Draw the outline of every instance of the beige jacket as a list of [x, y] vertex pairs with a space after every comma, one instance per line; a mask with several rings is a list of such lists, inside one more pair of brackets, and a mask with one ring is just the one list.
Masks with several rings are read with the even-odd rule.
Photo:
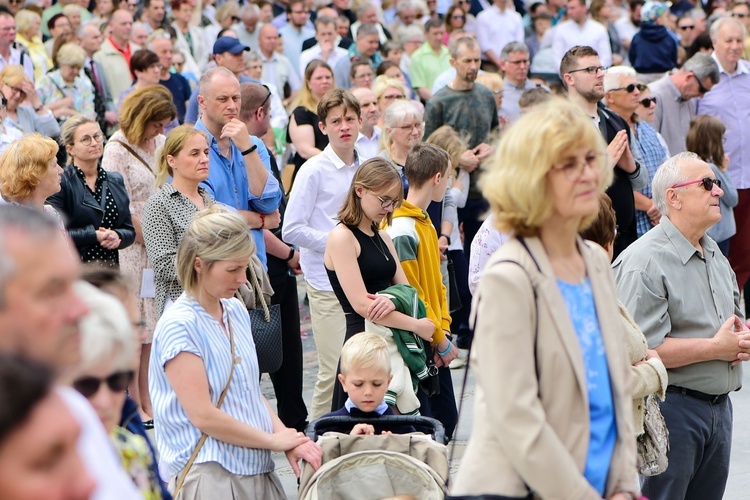
[[[93, 59], [97, 62], [101, 64], [104, 69], [107, 84], [109, 87], [109, 92], [115, 102], [119, 101], [120, 95], [123, 91], [131, 87], [133, 83], [133, 78], [130, 72], [129, 66], [125, 58], [112, 44], [108, 38], [101, 45], [100, 50], [94, 54]], [[131, 54], [137, 50], [131, 46]]]
[[[477, 383], [472, 432], [452, 493], [461, 495], [494, 494], [522, 497], [528, 494], [527, 486], [538, 497], [546, 499], [597, 500], [602, 498], [583, 476], [589, 441], [589, 407], [583, 361], [578, 339], [549, 261], [539, 239], [530, 237], [526, 241], [541, 270], [541, 275], [528, 252], [514, 239], [502, 246], [489, 260], [474, 298], [472, 312], [477, 318], [471, 361]], [[623, 340], [624, 332], [617, 305], [614, 283], [606, 254], [599, 246], [585, 244], [579, 239], [578, 245], [585, 262], [607, 355], [617, 426], [617, 437], [610, 468], [605, 497], [621, 491], [639, 493], [635, 464], [635, 440], [631, 415], [630, 368]], [[530, 277], [536, 281], [537, 309]], [[502, 260], [517, 261], [520, 266]]]

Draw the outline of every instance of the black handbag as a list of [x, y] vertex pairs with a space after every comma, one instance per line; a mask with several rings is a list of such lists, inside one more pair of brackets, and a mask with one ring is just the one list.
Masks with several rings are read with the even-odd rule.
[[256, 296], [261, 303], [262, 308], [248, 308], [252, 331], [260, 373], [274, 373], [280, 368], [283, 361], [282, 328], [280, 308], [278, 304], [268, 306], [252, 263], [248, 267], [252, 285], [255, 290]]
[[440, 393], [440, 385], [438, 368], [435, 363], [432, 348], [428, 343], [423, 341], [426, 354], [426, 364], [428, 375], [425, 379], [419, 381], [419, 387], [426, 396], [431, 397]]

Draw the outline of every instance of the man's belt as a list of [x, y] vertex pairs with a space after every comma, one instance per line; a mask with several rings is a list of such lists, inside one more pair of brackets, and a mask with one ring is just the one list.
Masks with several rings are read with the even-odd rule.
[[728, 395], [727, 393], [723, 394], [715, 395], [705, 393], [698, 391], [685, 388], [677, 386], [669, 385], [667, 388], [667, 392], [679, 393], [685, 395], [704, 401], [708, 402], [711, 404], [718, 404], [723, 403], [727, 399]]

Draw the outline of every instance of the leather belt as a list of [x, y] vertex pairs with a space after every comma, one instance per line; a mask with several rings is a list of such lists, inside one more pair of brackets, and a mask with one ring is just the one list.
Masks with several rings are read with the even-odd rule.
[[692, 397], [697, 399], [708, 402], [711, 404], [718, 404], [723, 403], [727, 399], [728, 395], [727, 393], [723, 394], [715, 395], [705, 393], [698, 391], [676, 386], [671, 385], [667, 387], [667, 392], [671, 392], [678, 393]]

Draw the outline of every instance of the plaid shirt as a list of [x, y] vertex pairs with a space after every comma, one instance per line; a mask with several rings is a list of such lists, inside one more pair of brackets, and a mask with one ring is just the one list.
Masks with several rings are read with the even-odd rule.
[[[645, 166], [648, 172], [649, 180], [648, 185], [639, 192], [651, 199], [652, 193], [651, 182], [658, 168], [668, 157], [666, 148], [662, 143], [655, 129], [647, 122], [641, 121], [636, 123], [633, 137], [633, 141], [643, 161], [642, 166]], [[647, 214], [645, 211], [636, 210], [637, 236], [640, 237], [653, 227]]]

